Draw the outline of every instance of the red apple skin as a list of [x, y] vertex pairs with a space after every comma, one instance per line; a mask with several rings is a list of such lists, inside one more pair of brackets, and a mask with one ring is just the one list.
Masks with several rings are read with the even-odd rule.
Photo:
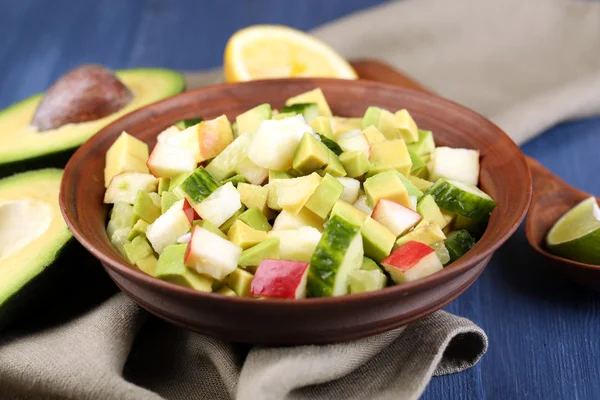
[[252, 282], [250, 291], [253, 296], [259, 296], [272, 298], [295, 299], [299, 287], [302, 283], [306, 284], [306, 279], [304, 279], [308, 270], [309, 263], [284, 260], [264, 259], [257, 269]]
[[151, 174], [157, 178], [159, 178], [159, 177], [155, 170], [153, 170], [153, 164], [152, 166], [153, 161], [156, 156], [155, 152], [160, 151], [158, 150], [159, 144], [157, 144], [153, 149], [149, 156], [148, 161], [147, 159], [146, 165], [149, 170]]
[[403, 272], [407, 271], [419, 263], [420, 260], [432, 253], [436, 251], [428, 246], [420, 242], [410, 241], [397, 249], [380, 263], [386, 267], [396, 268]]
[[194, 209], [191, 205], [186, 198], [184, 201], [183, 206], [183, 210], [189, 221], [191, 225], [192, 224], [194, 220], [200, 220], [201, 218]]
[[194, 235], [199, 228], [200, 230], [200, 227], [196, 225], [197, 226], [194, 226], [190, 240], [188, 243], [184, 257], [184, 264], [187, 265], [194, 265], [189, 263], [190, 259], [190, 257], [191, 247], [194, 239]]

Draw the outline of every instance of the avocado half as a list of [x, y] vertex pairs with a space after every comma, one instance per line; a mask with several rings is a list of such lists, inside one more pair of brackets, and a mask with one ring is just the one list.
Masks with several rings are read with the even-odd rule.
[[101, 129], [113, 121], [134, 110], [146, 105], [182, 92], [185, 88], [185, 82], [183, 76], [175, 71], [163, 69], [130, 69], [115, 72], [120, 81], [133, 92], [134, 96], [133, 100], [117, 112], [103, 118], [91, 121], [64, 125], [57, 129], [39, 132], [31, 124], [32, 118], [44, 94], [37, 94], [10, 106], [0, 112], [0, 178], [17, 172], [38, 168], [51, 167], [63, 167], [76, 148]]
[[57, 199], [63, 170], [55, 169], [44, 169], [14, 175], [0, 180], [0, 328], [8, 322], [9, 318], [25, 301], [32, 291], [24, 289], [36, 287], [36, 282], [63, 253], [68, 244], [73, 241], [72, 235], [62, 217]]

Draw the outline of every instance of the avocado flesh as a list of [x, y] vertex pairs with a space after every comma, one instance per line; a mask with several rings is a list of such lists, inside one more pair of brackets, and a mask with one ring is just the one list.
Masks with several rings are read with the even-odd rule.
[[0, 176], [4, 176], [29, 169], [50, 166], [63, 166], [76, 148], [105, 126], [132, 111], [146, 105], [181, 92], [185, 86], [182, 75], [173, 71], [161, 69], [133, 69], [129, 70], [116, 71], [116, 75], [134, 94], [134, 99], [127, 105], [117, 112], [97, 120], [74, 124], [68, 124], [56, 129], [39, 132], [31, 125], [32, 118], [43, 95], [37, 94], [0, 111]]
[[55, 169], [48, 169], [19, 174], [0, 180], [0, 283], [0, 325], [6, 324], [9, 316], [13, 314], [9, 310], [19, 308], [27, 299], [25, 288], [41, 277], [42, 273], [49, 269], [72, 237], [61, 215], [58, 200], [58, 195], [62, 171]]

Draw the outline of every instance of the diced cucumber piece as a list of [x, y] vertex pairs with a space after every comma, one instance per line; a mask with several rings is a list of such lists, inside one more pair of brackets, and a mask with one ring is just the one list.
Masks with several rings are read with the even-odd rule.
[[475, 186], [456, 181], [444, 179], [440, 179], [427, 191], [433, 198], [438, 205], [440, 207], [476, 221], [487, 220], [496, 204], [496, 202], [487, 194]]
[[362, 239], [360, 233], [360, 227], [352, 224], [338, 216], [333, 216], [325, 225], [324, 232], [312, 256], [309, 267], [307, 289], [309, 294], [314, 297], [337, 296], [346, 294], [348, 290], [348, 276], [351, 271], [359, 269], [362, 263], [363, 255]]
[[134, 210], [132, 205], [126, 202], [119, 201], [115, 203], [111, 211], [110, 218], [107, 227], [107, 235], [110, 239], [116, 231], [125, 228], [129, 231], [133, 227], [136, 220], [134, 213]]
[[219, 188], [219, 184], [204, 167], [200, 166], [178, 186], [174, 189], [174, 193], [182, 197], [186, 198], [192, 207], [195, 207], [208, 197]]
[[315, 118], [319, 116], [319, 112], [318, 107], [316, 103], [296, 103], [285, 106], [281, 109], [281, 113], [293, 113], [298, 114], [302, 114], [307, 123], [311, 123]]
[[198, 124], [203, 121], [203, 117], [198, 117], [198, 118], [182, 120], [176, 122], [174, 125], [182, 130], [186, 129], [190, 127]]
[[450, 233], [445, 241], [445, 245], [448, 250], [451, 262], [453, 262], [468, 252], [475, 244], [475, 239], [470, 235], [468, 231], [464, 230], [458, 230]]
[[322, 143], [337, 156], [341, 155], [344, 152], [341, 148], [334, 140], [330, 139], [324, 135], [317, 133]]
[[411, 180], [410, 180], [405, 176], [400, 173], [397, 173], [398, 178], [401, 180], [407, 191], [409, 196], [413, 196], [414, 197], [418, 200], [422, 198], [424, 193], [413, 184]]
[[427, 191], [433, 184], [433, 182], [428, 181], [419, 177], [411, 175], [408, 175], [408, 180], [418, 189], [423, 192]]
[[485, 230], [486, 226], [486, 220], [477, 221], [464, 217], [460, 215], [457, 215], [454, 221], [452, 228], [455, 230], [466, 230], [475, 238], [480, 238], [483, 234]]
[[180, 185], [183, 181], [191, 175], [191, 171], [190, 173], [186, 173], [180, 174], [174, 177], [170, 178], [168, 190], [172, 192], [173, 192], [176, 187]]

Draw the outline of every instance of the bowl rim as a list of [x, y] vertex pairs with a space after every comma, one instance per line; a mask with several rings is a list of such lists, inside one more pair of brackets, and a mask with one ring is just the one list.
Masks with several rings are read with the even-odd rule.
[[[531, 174], [522, 151], [505, 132], [492, 122], [478, 113], [466, 107], [437, 95], [390, 84], [365, 80], [348, 80], [328, 78], [283, 78], [234, 83], [222, 83], [189, 90], [168, 98], [149, 104], [123, 116], [100, 130], [77, 149], [66, 165], [60, 187], [59, 202], [62, 215], [75, 238], [81, 244], [104, 265], [125, 278], [143, 283], [146, 287], [150, 286], [154, 290], [166, 291], [183, 296], [191, 296], [211, 301], [254, 307], [317, 307], [361, 303], [365, 301], [382, 301], [394, 296], [403, 297], [405, 292], [416, 293], [438, 285], [468, 270], [493, 254], [520, 226], [529, 208], [532, 196], [532, 181]], [[201, 292], [152, 277], [137, 269], [132, 267], [124, 260], [116, 260], [97, 248], [94, 243], [95, 237], [90, 240], [78, 229], [76, 217], [69, 212], [66, 196], [67, 184], [77, 166], [100, 138], [115, 124], [142, 114], [155, 115], [151, 110], [159, 105], [172, 102], [185, 97], [192, 97], [198, 92], [221, 91], [237, 86], [244, 85], [279, 84], [284, 85], [290, 81], [310, 83], [317, 87], [330, 83], [354, 85], [369, 88], [392, 91], [441, 102], [444, 106], [453, 108], [481, 121], [510, 143], [517, 158], [523, 165], [526, 177], [525, 187], [526, 191], [526, 200], [518, 211], [513, 225], [499, 236], [495, 242], [474, 255], [463, 257], [449, 267], [422, 279], [400, 285], [394, 285], [375, 291], [341, 296], [297, 299], [265, 299], [258, 302], [255, 298], [234, 296], [225, 296], [211, 292]], [[479, 245], [478, 241], [471, 251]]]

